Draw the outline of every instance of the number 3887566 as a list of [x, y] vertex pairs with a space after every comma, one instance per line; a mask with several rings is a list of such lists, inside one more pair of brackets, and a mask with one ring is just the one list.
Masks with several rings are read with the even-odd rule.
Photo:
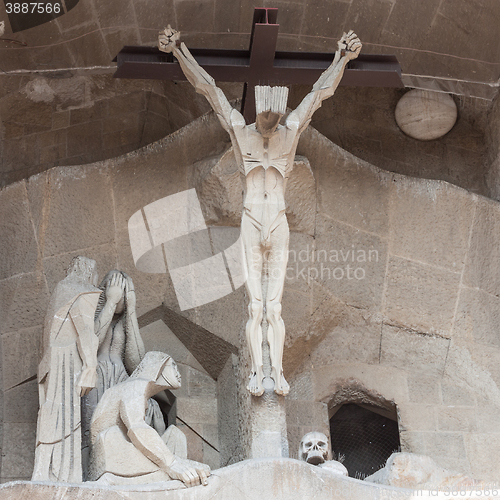
[[31, 14], [35, 13], [40, 14], [58, 14], [61, 12], [62, 8], [60, 3], [5, 3], [7, 14]]

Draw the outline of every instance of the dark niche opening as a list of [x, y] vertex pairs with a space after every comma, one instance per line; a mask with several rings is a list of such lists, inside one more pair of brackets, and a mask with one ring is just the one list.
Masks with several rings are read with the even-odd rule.
[[390, 455], [395, 451], [400, 451], [400, 441], [396, 410], [392, 411], [367, 404], [358, 404], [348, 403], [337, 407], [330, 411], [330, 431], [333, 457], [342, 462], [347, 469], [350, 477], [362, 479], [374, 473], [384, 466]]

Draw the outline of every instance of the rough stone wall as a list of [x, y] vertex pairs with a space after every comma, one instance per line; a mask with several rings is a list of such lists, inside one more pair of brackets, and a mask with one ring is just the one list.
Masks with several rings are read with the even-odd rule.
[[[380, 170], [344, 151], [310, 127], [300, 140], [298, 153], [308, 158], [291, 178], [291, 250], [283, 303], [283, 315], [288, 332], [283, 366], [293, 388], [288, 403], [290, 451], [297, 449], [301, 432], [313, 427], [327, 430], [327, 406], [339, 401], [343, 386], [396, 403], [399, 413], [401, 437], [406, 450], [432, 455], [439, 464], [487, 479], [496, 479], [500, 446], [500, 433], [496, 424], [500, 403], [500, 343], [497, 333], [500, 287], [498, 243], [500, 236], [500, 204], [443, 182], [413, 179]], [[171, 349], [182, 363], [202, 374], [211, 350], [184, 349], [174, 339], [145, 319], [151, 312], [165, 306], [190, 322], [186, 331], [201, 331], [200, 343], [211, 336], [236, 347], [245, 315], [243, 289], [211, 303], [181, 313], [169, 274], [141, 274], [133, 264], [126, 225], [131, 215], [153, 201], [196, 186], [212, 225], [235, 225], [237, 186], [218, 160], [230, 144], [228, 137], [211, 113], [159, 142], [119, 158], [90, 165], [56, 168], [0, 190], [0, 231], [6, 242], [0, 261], [0, 324], [4, 399], [1, 479], [29, 478], [32, 469], [37, 407], [36, 375], [41, 330], [49, 293], [63, 276], [72, 256], [82, 254], [97, 260], [100, 276], [115, 266], [132, 275], [137, 293], [138, 316], [149, 346]], [[195, 422], [215, 426], [213, 398], [207, 415], [196, 394], [197, 380], [188, 369], [186, 402], [179, 405]], [[312, 175], [315, 182], [314, 216], [310, 219], [310, 204], [304, 205], [304, 218], [300, 219], [300, 193], [309, 188]], [[221, 207], [206, 207], [210, 188]], [[213, 396], [214, 386], [202, 377], [204, 394]], [[226, 186], [212, 182], [214, 170]]]
[[[91, 75], [56, 72], [44, 77], [0, 76], [0, 164], [0, 187], [56, 166], [89, 163], [121, 155], [158, 140], [177, 130], [209, 110], [208, 102], [186, 82], [171, 82], [113, 79], [111, 74]], [[424, 142], [409, 138], [398, 129], [394, 117], [395, 106], [406, 90], [397, 89], [340, 87], [333, 98], [326, 101], [313, 117], [312, 126], [338, 145], [362, 159], [385, 170], [416, 177], [445, 180], [476, 193], [495, 198], [495, 181], [487, 183], [488, 163], [483, 160], [486, 153], [485, 132], [485, 118], [492, 103], [479, 99], [455, 98], [459, 111], [458, 122], [451, 132], [439, 140]], [[220, 84], [230, 101], [242, 97], [242, 84]], [[295, 107], [311, 87], [291, 86], [290, 106]]]
[[[156, 141], [179, 129], [209, 110], [208, 102], [196, 93], [188, 84], [147, 80], [128, 80], [114, 79], [111, 74], [73, 76], [71, 72], [57, 72], [48, 77], [36, 76], [32, 78], [0, 75], [0, 187], [49, 169], [55, 166], [79, 165], [116, 157]], [[223, 88], [231, 99], [241, 95], [234, 91], [235, 85], [228, 85]], [[179, 107], [181, 93], [183, 105]]]
[[487, 140], [488, 148], [488, 158], [490, 165], [487, 178], [487, 182], [489, 190], [493, 199], [500, 200], [500, 99], [498, 95], [495, 99], [491, 110], [488, 116]]
[[[428, 141], [419, 141], [406, 136], [397, 126], [394, 115], [395, 109], [399, 99], [410, 89], [353, 88], [339, 87], [333, 98], [327, 100], [315, 114], [311, 125], [332, 141], [356, 156], [382, 169], [413, 177], [444, 180], [484, 196], [494, 197], [486, 183], [488, 165], [485, 161], [486, 150], [485, 137], [485, 119], [492, 103], [485, 100], [454, 96], [459, 115], [456, 125], [448, 134], [438, 140]], [[293, 108], [310, 89], [304, 86], [294, 86], [289, 103]]]

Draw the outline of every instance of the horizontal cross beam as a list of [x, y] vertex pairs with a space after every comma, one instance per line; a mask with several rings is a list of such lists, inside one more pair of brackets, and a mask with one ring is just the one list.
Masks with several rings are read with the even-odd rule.
[[[322, 73], [333, 61], [334, 53], [276, 52], [279, 25], [277, 21], [278, 8], [256, 8], [254, 12], [249, 50], [199, 49], [189, 49], [197, 61], [216, 81], [227, 82], [244, 82], [242, 109], [247, 124], [255, 121], [255, 99], [254, 90], [256, 85], [267, 85], [314, 84]], [[114, 60], [118, 67], [114, 77], [122, 78], [177, 80], [187, 80], [173, 55], [160, 52], [157, 48], [125, 46]], [[361, 54], [354, 60], [348, 63], [340, 85], [377, 87], [404, 87], [401, 78], [401, 68], [395, 56]]]
[[[184, 81], [186, 78], [174, 57], [170, 54], [166, 54], [153, 47], [141, 47], [125, 46], [113, 60], [118, 63], [115, 78], [152, 79]], [[321, 74], [333, 61], [334, 53], [276, 52], [273, 67], [259, 76], [259, 84], [314, 84]], [[360, 54], [357, 59], [349, 62], [340, 85], [368, 87], [404, 87], [401, 78], [401, 69], [396, 57], [391, 55]], [[250, 65], [250, 50], [203, 49], [189, 49], [198, 62], [216, 81], [227, 82], [247, 82], [252, 80]]]

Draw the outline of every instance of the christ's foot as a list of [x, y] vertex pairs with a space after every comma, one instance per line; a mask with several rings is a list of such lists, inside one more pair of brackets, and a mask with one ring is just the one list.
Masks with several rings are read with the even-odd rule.
[[271, 372], [271, 378], [273, 378], [275, 385], [274, 390], [276, 394], [283, 396], [287, 396], [290, 389], [289, 385], [283, 375], [282, 369], [280, 370], [278, 375], [275, 367], [272, 367]]
[[250, 381], [247, 387], [247, 388], [252, 395], [257, 396], [261, 396], [264, 392], [264, 388], [262, 384], [262, 376], [260, 376], [255, 372], [254, 371], [250, 377]]

